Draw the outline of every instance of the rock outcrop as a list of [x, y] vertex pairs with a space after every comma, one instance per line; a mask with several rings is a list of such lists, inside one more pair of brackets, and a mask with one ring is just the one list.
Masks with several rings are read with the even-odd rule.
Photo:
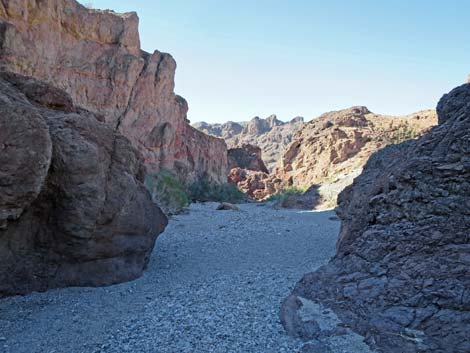
[[208, 134], [223, 138], [226, 142], [229, 148], [236, 148], [245, 144], [249, 144], [261, 147], [263, 160], [270, 173], [274, 170], [286, 147], [292, 141], [292, 136], [304, 126], [304, 119], [301, 117], [297, 117], [288, 122], [281, 122], [274, 114], [265, 119], [255, 117], [248, 122], [239, 123], [229, 122], [222, 124], [208, 124], [204, 122], [192, 124], [194, 127]]
[[279, 192], [282, 190], [283, 184], [281, 180], [264, 172], [238, 168], [232, 168], [227, 178], [228, 182], [236, 185], [238, 189], [251, 198], [258, 200], [265, 200], [270, 196]]
[[470, 244], [469, 240], [470, 214], [470, 84], [465, 84], [443, 96], [438, 105], [439, 125], [419, 139], [387, 147], [374, 154], [367, 163], [361, 175], [340, 195], [338, 214], [342, 221], [336, 256], [326, 265], [306, 276], [298, 283], [291, 296], [284, 302], [281, 312], [282, 321], [291, 334], [306, 338], [322, 338], [315, 316], [304, 320], [298, 315], [305, 301], [320, 305], [325, 310], [332, 309], [341, 320], [343, 327], [350, 327], [365, 337], [369, 345], [381, 352], [470, 352]]
[[0, 296], [19, 294], [56, 287], [83, 285], [104, 285], [133, 279], [140, 276], [146, 265], [157, 235], [164, 230], [167, 219], [152, 201], [143, 184], [143, 167], [138, 153], [127, 139], [100, 121], [100, 117], [74, 105], [68, 94], [45, 83], [14, 74], [2, 72], [0, 78]]
[[291, 144], [287, 147], [275, 172], [276, 176], [283, 180], [285, 184], [306, 188], [316, 185], [319, 200], [315, 202], [317, 208], [330, 208], [336, 205], [337, 196], [344, 188], [352, 183], [353, 179], [361, 173], [362, 168], [372, 154], [387, 145], [399, 143], [411, 139], [419, 137], [437, 123], [437, 117], [434, 110], [422, 111], [411, 115], [399, 117], [379, 115], [372, 113], [365, 107], [361, 106], [327, 113], [311, 121], [293, 136]]
[[141, 50], [138, 29], [138, 16], [134, 13], [118, 14], [113, 12], [88, 9], [73, 0], [54, 0], [46, 1], [24, 0], [0, 0], [0, 69], [6, 70], [33, 77], [67, 91], [77, 105], [95, 113], [114, 129], [125, 135], [141, 153], [148, 171], [154, 172], [164, 169], [171, 170], [185, 182], [191, 182], [202, 176], [217, 182], [224, 182], [228, 171], [227, 167], [226, 146], [223, 140], [207, 136], [190, 126], [186, 116], [188, 106], [183, 98], [174, 94], [174, 79], [176, 64], [171, 55], [155, 51], [152, 55]]
[[244, 144], [240, 147], [228, 149], [228, 159], [229, 169], [239, 168], [266, 173], [269, 173], [262, 159], [262, 153], [261, 149], [257, 146], [252, 145], [248, 144]]

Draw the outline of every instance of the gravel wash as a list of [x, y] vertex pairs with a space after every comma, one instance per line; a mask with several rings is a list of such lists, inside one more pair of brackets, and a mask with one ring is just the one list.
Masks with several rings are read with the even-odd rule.
[[101, 288], [69, 288], [8, 298], [0, 301], [0, 351], [16, 353], [122, 352], [242, 352], [247, 353], [300, 352], [304, 343], [288, 336], [279, 322], [280, 301], [288, 295], [302, 275], [325, 263], [333, 255], [340, 223], [335, 219], [333, 211], [311, 212], [292, 210], [277, 210], [262, 204], [239, 204], [240, 211], [216, 211], [216, 203], [192, 204], [187, 213], [173, 217], [164, 233], [158, 238], [155, 250], [144, 276], [132, 282]]

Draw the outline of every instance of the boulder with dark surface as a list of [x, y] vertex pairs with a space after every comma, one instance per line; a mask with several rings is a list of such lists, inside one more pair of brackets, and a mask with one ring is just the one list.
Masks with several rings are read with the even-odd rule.
[[127, 139], [100, 121], [96, 115], [74, 106], [68, 94], [45, 83], [17, 75], [2, 73], [0, 77], [0, 296], [26, 293], [56, 287], [105, 285], [130, 280], [140, 276], [147, 263], [157, 235], [162, 232], [167, 222], [166, 218], [152, 201], [142, 183], [143, 169], [140, 156]]
[[[470, 352], [470, 104], [470, 85], [466, 84], [453, 90], [438, 102], [439, 125], [419, 139], [387, 147], [374, 154], [366, 164], [362, 173], [353, 184], [340, 194], [338, 211], [342, 224], [335, 257], [326, 265], [303, 278], [293, 291], [293, 297], [310, 300], [334, 311], [346, 326], [365, 336], [369, 345], [382, 352]], [[296, 309], [289, 304], [294, 301], [291, 296], [283, 305], [283, 322], [295, 324], [285, 326], [291, 334], [300, 335], [306, 331], [303, 323], [296, 320]]]

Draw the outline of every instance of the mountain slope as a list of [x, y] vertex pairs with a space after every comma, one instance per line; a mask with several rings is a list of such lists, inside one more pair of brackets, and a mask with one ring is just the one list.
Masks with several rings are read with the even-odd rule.
[[301, 117], [297, 117], [288, 122], [281, 122], [274, 114], [265, 119], [255, 117], [248, 122], [237, 123], [233, 122], [229, 122], [222, 124], [210, 124], [203, 122], [195, 123], [192, 126], [208, 134], [223, 138], [226, 142], [229, 148], [236, 148], [246, 144], [257, 146], [261, 148], [262, 152], [262, 158], [269, 171], [273, 171], [286, 147], [291, 141], [293, 135], [303, 127], [305, 120]]
[[395, 117], [371, 113], [366, 107], [362, 106], [326, 113], [308, 123], [297, 133], [293, 136], [292, 141], [287, 147], [275, 172], [276, 176], [289, 185], [307, 188], [315, 186], [319, 189], [314, 192], [320, 195], [322, 207], [333, 207], [336, 203], [336, 198], [339, 192], [352, 182], [355, 177], [361, 173], [363, 166], [373, 153], [390, 144], [394, 144], [421, 136], [437, 123], [437, 116], [434, 110], [427, 110], [404, 116]]

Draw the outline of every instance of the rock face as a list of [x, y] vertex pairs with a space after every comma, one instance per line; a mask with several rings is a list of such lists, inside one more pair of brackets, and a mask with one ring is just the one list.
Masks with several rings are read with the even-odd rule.
[[297, 285], [291, 297], [284, 303], [281, 316], [286, 327], [292, 334], [304, 337], [313, 331], [308, 327], [314, 327], [315, 317], [310, 323], [298, 320], [298, 309], [293, 304], [305, 299], [334, 310], [346, 326], [365, 336], [369, 345], [383, 352], [470, 352], [470, 239], [470, 85], [466, 84], [455, 89], [441, 99], [437, 107], [440, 124], [420, 139], [386, 147], [373, 155], [358, 178], [339, 197], [339, 216], [343, 221], [337, 246], [337, 254], [329, 263], [313, 273], [305, 276]]
[[262, 153], [261, 148], [249, 144], [245, 144], [240, 147], [228, 149], [228, 157], [229, 169], [238, 168], [269, 173], [262, 159]]
[[240, 123], [229, 122], [224, 124], [218, 124], [196, 123], [192, 125], [205, 133], [224, 138], [229, 148], [236, 148], [245, 144], [249, 144], [261, 147], [263, 160], [270, 173], [274, 170], [284, 151], [287, 145], [291, 142], [292, 136], [304, 126], [304, 119], [301, 117], [297, 117], [286, 123], [279, 120], [274, 114], [265, 119], [257, 117], [248, 122]]
[[68, 92], [76, 104], [95, 113], [130, 140], [143, 156], [146, 167], [151, 173], [167, 168], [175, 173], [186, 183], [203, 176], [217, 182], [224, 182], [228, 172], [227, 167], [226, 146], [223, 140], [206, 136], [190, 126], [186, 116], [188, 106], [183, 98], [174, 94], [174, 79], [176, 64], [171, 55], [155, 51], [152, 55], [141, 50], [138, 29], [138, 18], [135, 13], [117, 14], [113, 12], [87, 9], [74, 0], [54, 0], [46, 1], [24, 0], [0, 0], [0, 69], [11, 71], [45, 81]]
[[432, 110], [422, 111], [408, 116], [398, 117], [379, 115], [372, 113], [365, 107], [358, 106], [343, 110], [326, 113], [308, 123], [297, 133], [293, 136], [291, 144], [285, 150], [275, 174], [286, 183], [290, 185], [308, 188], [314, 185], [318, 187], [318, 197], [317, 208], [330, 208], [336, 205], [337, 195], [359, 175], [364, 165], [373, 153], [387, 145], [399, 143], [408, 139], [419, 137], [438, 121], [436, 115]]
[[228, 182], [235, 184], [238, 188], [240, 190], [248, 196], [256, 200], [263, 200], [276, 193], [281, 191], [283, 185], [281, 180], [264, 172], [238, 168], [232, 168], [228, 176]]
[[0, 296], [19, 294], [56, 287], [80, 285], [104, 285], [134, 279], [141, 274], [146, 265], [157, 235], [162, 232], [167, 222], [166, 218], [152, 201], [142, 183], [143, 169], [139, 155], [127, 139], [99, 120], [99, 116], [74, 106], [68, 94], [47, 84], [15, 74], [0, 73]]

